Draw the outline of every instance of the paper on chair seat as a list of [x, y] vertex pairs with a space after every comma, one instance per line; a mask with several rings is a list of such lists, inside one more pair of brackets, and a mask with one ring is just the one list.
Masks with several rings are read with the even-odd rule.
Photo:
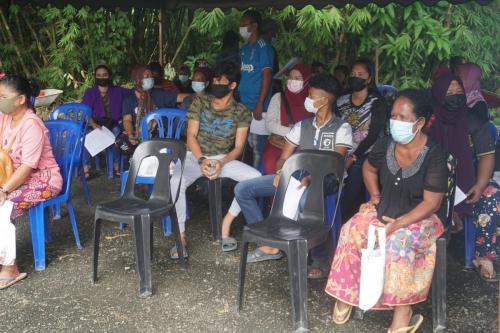
[[296, 221], [298, 217], [299, 207], [299, 202], [306, 188], [307, 187], [298, 188], [301, 182], [293, 177], [291, 177], [289, 182], [285, 196], [283, 207], [283, 215], [288, 218], [292, 219]]
[[456, 185], [455, 191], [454, 206], [456, 206], [458, 205], [467, 198], [467, 195], [457, 186]]
[[158, 159], [154, 156], [149, 156], [143, 159], [139, 169], [138, 176], [143, 177], [155, 177], [159, 164], [159, 163]]
[[85, 136], [85, 142], [84, 146], [92, 157], [93, 157], [115, 143], [115, 135], [107, 128], [103, 126], [103, 127], [94, 130], [89, 133]]

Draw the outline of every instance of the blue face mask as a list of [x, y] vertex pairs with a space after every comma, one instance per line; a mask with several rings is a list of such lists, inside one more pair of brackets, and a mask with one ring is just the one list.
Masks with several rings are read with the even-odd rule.
[[205, 89], [205, 82], [193, 81], [192, 82], [191, 86], [194, 92], [197, 93], [203, 92]]
[[407, 122], [398, 120], [390, 119], [390, 132], [392, 137], [395, 142], [402, 144], [407, 144], [411, 142], [419, 131], [413, 132], [413, 126], [419, 121], [411, 122]]
[[146, 91], [151, 90], [154, 86], [154, 78], [143, 78], [142, 87], [143, 90]]

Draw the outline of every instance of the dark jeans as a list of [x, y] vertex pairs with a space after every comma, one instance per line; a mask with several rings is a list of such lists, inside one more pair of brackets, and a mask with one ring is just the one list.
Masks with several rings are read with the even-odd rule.
[[345, 184], [343, 190], [343, 194], [341, 204], [342, 214], [342, 218], [344, 223], [348, 221], [352, 216], [358, 212], [360, 205], [366, 201], [366, 191], [363, 180], [362, 170], [362, 166], [365, 158], [361, 158], [354, 162], [347, 172], [348, 176], [345, 180]]

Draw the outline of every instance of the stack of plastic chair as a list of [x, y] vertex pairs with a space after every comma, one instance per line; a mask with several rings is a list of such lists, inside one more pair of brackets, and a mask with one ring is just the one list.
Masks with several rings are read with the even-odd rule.
[[[88, 105], [81, 103], [66, 103], [58, 106], [51, 112], [50, 117], [51, 120], [60, 120], [62, 119], [75, 122], [79, 124], [81, 128], [81, 138], [78, 142], [77, 146], [78, 148], [75, 159], [75, 169], [78, 173], [81, 179], [82, 187], [86, 202], [89, 207], [91, 206], [90, 200], [90, 196], [82, 164], [82, 157], [84, 146], [85, 137], [90, 119], [92, 116], [92, 110]], [[57, 213], [55, 214], [60, 216], [59, 205], [56, 209]]]
[[45, 255], [45, 245], [46, 235], [49, 241], [51, 237], [50, 225], [51, 221], [46, 217], [46, 208], [66, 203], [77, 247], [81, 249], [80, 241], [73, 207], [71, 199], [71, 187], [72, 177], [77, 156], [79, 152], [78, 143], [81, 137], [81, 126], [75, 122], [64, 120], [58, 120], [56, 121], [47, 121], [45, 124], [49, 131], [50, 140], [54, 156], [59, 166], [63, 180], [63, 186], [60, 194], [29, 209], [30, 226], [35, 263], [35, 270], [39, 271], [44, 270], [46, 266]]
[[[323, 243], [327, 240], [331, 225], [325, 222], [324, 199], [324, 178], [332, 174], [336, 179], [338, 186], [337, 198], [340, 198], [343, 184], [344, 170], [344, 157], [337, 153], [313, 150], [305, 150], [294, 154], [284, 164], [271, 211], [270, 216], [260, 223], [245, 226], [241, 240], [242, 246], [240, 264], [240, 276], [237, 308], [238, 312], [242, 305], [249, 242], [277, 248], [286, 253], [288, 257], [288, 265], [293, 318], [293, 331], [308, 331], [307, 304], [307, 259], [309, 250]], [[288, 184], [293, 173], [300, 170], [307, 173], [312, 177], [309, 185], [304, 207], [299, 214], [297, 221], [290, 219], [283, 215], [284, 200]], [[338, 210], [338, 200], [335, 206]]]
[[[180, 161], [183, 171], [186, 152], [186, 145], [178, 140], [158, 139], [143, 142], [136, 149], [132, 158], [128, 177], [124, 191], [119, 199], [98, 204], [95, 213], [93, 268], [92, 280], [95, 284], [97, 277], [98, 259], [101, 228], [103, 220], [120, 223], [126, 223], [130, 225], [135, 242], [137, 272], [139, 279], [139, 291], [141, 297], [147, 297], [152, 295], [151, 261], [153, 250], [152, 232], [154, 220], [160, 221], [164, 216], [168, 215], [172, 217], [177, 248], [183, 250], [183, 246], [180, 239], [180, 232], [174, 204], [178, 198], [180, 186], [173, 191], [177, 195], [172, 199], [169, 172], [165, 172], [172, 161]], [[134, 190], [141, 163], [144, 159], [151, 156], [158, 158], [159, 165], [154, 178], [154, 183], [151, 195], [147, 200], [137, 197]], [[183, 264], [185, 259], [181, 256], [180, 260]]]
[[[161, 108], [163, 109], [158, 109], [151, 112], [144, 117], [141, 122], [141, 139], [143, 142], [151, 139], [149, 128], [150, 124], [156, 124], [157, 128], [158, 137], [179, 140], [181, 136], [184, 127], [186, 115], [186, 111], [181, 109], [169, 108]], [[143, 177], [139, 176], [135, 179], [137, 184], [145, 184], [152, 185], [155, 181], [155, 177]], [[165, 217], [163, 225], [165, 235], [171, 235], [172, 225], [169, 217]], [[129, 172], [127, 171], [123, 171], [121, 177], [121, 191], [123, 194]], [[164, 172], [169, 172], [168, 167]]]

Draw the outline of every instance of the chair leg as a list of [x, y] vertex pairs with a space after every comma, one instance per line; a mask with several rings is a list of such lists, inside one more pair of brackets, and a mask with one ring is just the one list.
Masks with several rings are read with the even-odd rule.
[[243, 239], [242, 242], [241, 248], [240, 265], [239, 282], [238, 293], [236, 310], [238, 313], [241, 309], [243, 305], [244, 288], [246, 271], [247, 258], [248, 254], [248, 249], [249, 243]]
[[221, 241], [221, 231], [222, 213], [222, 209], [221, 186], [222, 186], [220, 177], [217, 179], [208, 181], [209, 203], [210, 217], [210, 221], [212, 229], [212, 236], [214, 241]]
[[167, 216], [163, 218], [162, 223], [163, 228], [164, 236], [170, 236], [172, 233], [172, 224], [171, 217], [169, 216]]
[[52, 218], [53, 220], [57, 220], [61, 219], [61, 207], [60, 203], [58, 203], [52, 206], [53, 217]]
[[76, 244], [78, 249], [81, 250], [82, 248], [80, 241], [79, 234], [74, 211], [71, 199], [67, 199], [69, 200], [66, 202], [70, 219], [71, 222], [74, 235]]
[[446, 309], [447, 307], [446, 278], [447, 272], [446, 261], [446, 238], [442, 237], [436, 241], [437, 250], [437, 254], [435, 270], [433, 277], [432, 288], [433, 325], [433, 332], [442, 332], [446, 329], [447, 317]]
[[98, 270], [98, 258], [99, 254], [100, 238], [102, 221], [99, 219], [95, 219], [94, 226], [94, 235], [93, 256], [93, 261], [92, 280], [94, 284], [97, 280]]
[[179, 260], [182, 266], [184, 267], [186, 263], [186, 261], [183, 255], [181, 255], [184, 251], [184, 247], [181, 241], [181, 237], [180, 230], [177, 217], [175, 208], [173, 206], [172, 208], [169, 215], [172, 223], [172, 227], [175, 238], [176, 245], [179, 256]]
[[88, 207], [91, 207], [90, 195], [88, 187], [86, 178], [83, 170], [83, 166], [80, 166], [78, 169], [79, 175], [81, 179], [82, 186], [82, 190]]
[[465, 266], [468, 270], [473, 268], [472, 260], [474, 259], [475, 243], [475, 226], [471, 217], [466, 217], [464, 220], [465, 247]]
[[95, 156], [95, 167], [98, 172], [101, 168], [100, 162], [100, 158], [99, 154]]
[[293, 328], [293, 332], [303, 332], [308, 330], [307, 305], [307, 253], [308, 255], [307, 246], [307, 242], [304, 240], [299, 240], [290, 242], [288, 252], [288, 259], [289, 273], [293, 318], [294, 323]]
[[33, 251], [36, 271], [41, 271], [45, 270], [46, 266], [45, 251], [45, 230], [43, 218], [44, 218], [43, 209], [42, 205], [37, 205], [29, 210], [30, 220], [30, 228], [32, 240]]
[[108, 179], [113, 179], [114, 177], [114, 172], [113, 159], [112, 150], [110, 154], [109, 152], [107, 151], [111, 149], [107, 149], [105, 152], [107, 169], [108, 177]]
[[148, 297], [152, 295], [151, 263], [150, 243], [150, 221], [149, 217], [144, 217], [141, 219], [136, 219], [132, 225], [135, 243], [136, 259], [137, 270], [139, 279], [139, 287], [140, 297]]
[[53, 242], [52, 241], [52, 231], [51, 224], [52, 222], [50, 218], [48, 210], [44, 207], [43, 210], [44, 218], [44, 222], [45, 238], [47, 243]]

